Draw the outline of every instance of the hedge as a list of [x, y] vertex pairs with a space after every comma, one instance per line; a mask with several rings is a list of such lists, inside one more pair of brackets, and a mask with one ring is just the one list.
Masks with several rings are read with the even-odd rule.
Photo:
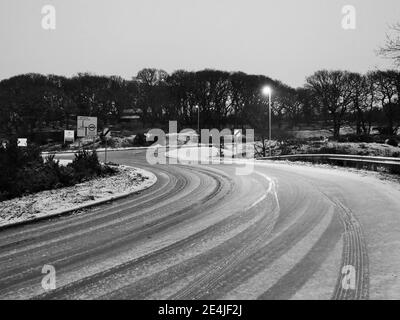
[[0, 147], [0, 201], [14, 198], [20, 196], [46, 190], [69, 186], [95, 178], [114, 174], [116, 170], [100, 163], [96, 152], [80, 151], [75, 155], [75, 159], [71, 163], [66, 166], [61, 166], [52, 154], [45, 159], [41, 155], [39, 148], [33, 145], [25, 148], [18, 148], [15, 143], [10, 143], [6, 149]]

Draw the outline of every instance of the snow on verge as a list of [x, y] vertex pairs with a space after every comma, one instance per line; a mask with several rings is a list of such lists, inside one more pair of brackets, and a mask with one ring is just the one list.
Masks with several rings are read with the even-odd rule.
[[66, 211], [78, 210], [85, 206], [93, 205], [99, 202], [103, 202], [146, 189], [153, 185], [157, 180], [156, 176], [152, 173], [142, 169], [119, 165], [121, 166], [116, 167], [119, 172], [113, 176], [95, 179], [69, 187], [45, 191], [1, 202], [0, 203], [0, 226], [6, 225], [42, 217], [56, 215]]

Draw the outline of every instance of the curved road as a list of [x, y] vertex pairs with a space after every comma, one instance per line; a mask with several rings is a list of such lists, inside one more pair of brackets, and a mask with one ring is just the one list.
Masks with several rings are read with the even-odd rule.
[[[109, 160], [150, 170], [158, 176], [157, 184], [139, 194], [80, 213], [0, 231], [0, 299], [27, 298], [62, 299], [339, 299], [369, 299], [400, 298], [400, 191], [392, 185], [371, 177], [329, 169], [269, 163], [257, 163], [252, 174], [245, 176], [235, 176], [236, 165], [171, 165], [149, 166], [142, 151], [110, 152]], [[53, 265], [56, 269], [57, 289], [45, 292], [40, 284], [44, 276], [41, 271], [44, 265]]]

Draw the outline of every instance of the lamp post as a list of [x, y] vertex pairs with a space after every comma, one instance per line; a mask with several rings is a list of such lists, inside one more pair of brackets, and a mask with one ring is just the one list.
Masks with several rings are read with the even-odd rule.
[[269, 154], [270, 158], [272, 156], [271, 143], [271, 131], [272, 133], [271, 126], [271, 100], [272, 90], [269, 86], [265, 86], [262, 90], [263, 95], [266, 96], [268, 95], [269, 99], [269, 135]]
[[198, 112], [197, 117], [198, 115], [197, 119], [198, 121], [197, 120], [197, 125], [198, 141], [198, 148], [200, 145], [200, 122], [199, 124], [200, 118], [200, 110], [199, 105], [196, 105], [195, 108], [196, 108]]

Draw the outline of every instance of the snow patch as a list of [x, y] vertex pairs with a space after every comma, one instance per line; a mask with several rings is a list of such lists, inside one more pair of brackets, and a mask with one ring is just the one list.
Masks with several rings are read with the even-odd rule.
[[[152, 173], [145, 170], [121, 165], [117, 167], [118, 173], [112, 176], [95, 179], [69, 187], [44, 191], [37, 193], [1, 202], [0, 203], [0, 226], [1, 226], [47, 216], [57, 215], [65, 211], [78, 210], [85, 206], [92, 205], [122, 196], [141, 191], [148, 188], [154, 184], [157, 180], [156, 176]], [[63, 161], [63, 165], [67, 164], [69, 160], [59, 160]]]

